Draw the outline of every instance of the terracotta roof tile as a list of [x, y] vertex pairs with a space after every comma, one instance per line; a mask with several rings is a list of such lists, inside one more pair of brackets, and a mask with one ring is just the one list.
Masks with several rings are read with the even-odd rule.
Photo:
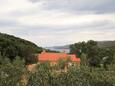
[[67, 57], [71, 57], [70, 58], [71, 61], [75, 61], [79, 62], [81, 60], [78, 58], [73, 54], [72, 55], [64, 53], [52, 53], [46, 52], [42, 52], [42, 53], [38, 55], [38, 60], [41, 61], [58, 61], [60, 59], [67, 59]]

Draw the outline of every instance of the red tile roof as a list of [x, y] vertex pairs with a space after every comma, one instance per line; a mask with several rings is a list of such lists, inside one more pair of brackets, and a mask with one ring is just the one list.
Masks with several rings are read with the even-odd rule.
[[76, 55], [72, 54], [74, 55], [67, 55], [69, 56], [71, 61], [73, 61], [80, 62], [80, 58], [76, 57]]
[[67, 59], [67, 57], [70, 57], [70, 60], [76, 62], [80, 62], [80, 58], [77, 58], [76, 55], [72, 54], [71, 56], [71, 54], [61, 53], [54, 53], [46, 52], [42, 52], [42, 53], [38, 55], [38, 60], [41, 61], [58, 61], [60, 59]]

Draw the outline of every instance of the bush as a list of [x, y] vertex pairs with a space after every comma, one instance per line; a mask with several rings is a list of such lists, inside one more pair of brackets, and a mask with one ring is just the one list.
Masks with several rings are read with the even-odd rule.
[[20, 60], [18, 56], [11, 64], [10, 60], [7, 58], [3, 59], [1, 64], [0, 65], [0, 86], [16, 86], [19, 82], [21, 85], [21, 76], [25, 74], [26, 73], [26, 69], [24, 68], [26, 68], [24, 64], [24, 61]]
[[47, 62], [39, 64], [38, 65], [35, 72], [27, 72], [26, 69], [24, 62], [25, 61], [18, 58], [20, 57], [18, 57], [12, 62], [11, 63], [9, 59], [3, 59], [3, 57], [0, 61], [0, 86], [24, 86], [21, 84], [25, 84], [22, 82], [24, 78], [28, 83], [24, 83], [28, 86], [115, 86], [115, 64], [109, 65], [108, 68], [110, 69], [106, 70], [103, 68], [96, 68], [82, 65], [79, 70], [77, 68], [73, 66], [69, 67], [68, 71], [66, 72], [58, 72], [54, 71], [54, 69], [50, 66], [49, 62]]

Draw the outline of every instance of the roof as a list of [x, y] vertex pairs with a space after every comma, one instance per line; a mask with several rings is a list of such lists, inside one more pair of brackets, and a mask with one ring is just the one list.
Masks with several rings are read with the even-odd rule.
[[80, 60], [81, 59], [75, 56], [77, 55], [72, 54], [60, 53], [56, 53], [46, 52], [42, 52], [42, 53], [38, 55], [38, 60], [41, 61], [58, 61], [60, 59], [67, 59], [67, 57], [70, 57], [71, 62], [72, 61], [79, 62]]
[[80, 62], [80, 58], [76, 57], [76, 55], [72, 54], [74, 55], [67, 55], [69, 56], [71, 61], [73, 61]]

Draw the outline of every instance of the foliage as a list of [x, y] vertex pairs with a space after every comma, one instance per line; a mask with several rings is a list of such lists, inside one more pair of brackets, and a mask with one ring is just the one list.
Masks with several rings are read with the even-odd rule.
[[[54, 67], [50, 66], [50, 62], [46, 62], [38, 64], [35, 72], [31, 72], [27, 71], [26, 67], [25, 62], [26, 61], [30, 63], [34, 61], [35, 60], [31, 58], [33, 54], [38, 53], [36, 52], [41, 52], [42, 48], [38, 47], [34, 44], [28, 41], [8, 35], [0, 33], [0, 86], [24, 86], [22, 85], [27, 84], [27, 86], [115, 86], [115, 46], [103, 48], [98, 47], [96, 42], [92, 40], [91, 40], [87, 42], [82, 42], [76, 43], [70, 46], [70, 50], [72, 54], [73, 53], [77, 55], [81, 58], [81, 65], [79, 69], [78, 68], [74, 66], [70, 66], [67, 71], [68, 72], [60, 72], [58, 71], [60, 69], [64, 69], [65, 64], [69, 61], [69, 57], [68, 60], [60, 60], [56, 69], [59, 69], [55, 71]], [[23, 81], [25, 78], [28, 83], [23, 83]]]
[[24, 60], [22, 60], [18, 57], [16, 57], [16, 59], [11, 63], [9, 59], [7, 58], [2, 58], [2, 62], [0, 59], [1, 64], [0, 65], [0, 86], [15, 86], [19, 83], [20, 86], [24, 85], [23, 84], [22, 82], [21, 84], [21, 76], [25, 74], [26, 74], [26, 68], [24, 64]]
[[86, 53], [87, 47], [85, 42], [80, 42], [78, 43], [77, 43], [70, 45], [70, 53], [74, 53], [75, 54], [79, 57], [81, 57], [82, 52], [83, 53]]
[[43, 50], [41, 49], [43, 48], [39, 47], [33, 43], [29, 41], [19, 38], [9, 35], [1, 33], [0, 34], [0, 51], [2, 56], [10, 58], [12, 61], [16, 56], [20, 56], [20, 57], [25, 59], [27, 63], [28, 61], [30, 63], [32, 60], [32, 55], [36, 53], [39, 53]]
[[[55, 72], [47, 67], [47, 65], [44, 65], [43, 69], [39, 68], [38, 67], [38, 71], [30, 76], [32, 77], [31, 78], [29, 82], [29, 86], [114, 86], [115, 84], [114, 79], [115, 81], [115, 75], [114, 77], [115, 73], [113, 69], [112, 71], [111, 69], [108, 71], [107, 71], [102, 68], [93, 68], [86, 66], [81, 66], [80, 70], [79, 68], [78, 70], [75, 66], [74, 68], [73, 66], [68, 69], [68, 72], [58, 73]], [[48, 69], [45, 69], [46, 68]]]
[[[84, 62], [86, 62], [85, 64], [90, 65], [88, 66], [100, 67], [102, 64], [104, 68], [107, 69], [107, 65], [111, 64], [114, 60], [112, 59], [114, 59], [113, 56], [115, 52], [115, 47], [114, 46], [110, 47], [105, 47], [101, 48], [99, 47], [97, 42], [92, 40], [87, 41], [89, 42], [81, 42], [70, 45], [70, 53], [72, 53], [77, 55], [79, 55], [77, 56], [81, 58], [81, 62], [83, 62], [82, 60], [86, 59], [85, 60]], [[84, 56], [85, 54], [85, 58]]]
[[0, 59], [0, 86], [23, 86], [24, 83], [21, 83], [21, 77], [22, 75], [26, 76], [26, 80], [28, 81], [27, 86], [115, 86], [115, 64], [109, 65], [109, 69], [107, 70], [106, 70], [103, 68], [98, 68], [90, 67], [85, 65], [81, 65], [79, 69], [74, 66], [70, 66], [67, 72], [57, 72], [51, 67], [49, 62], [45, 62], [37, 65], [37, 68], [35, 72], [27, 72], [26, 68], [24, 64], [24, 60], [22, 60], [18, 57], [12, 62], [6, 58], [2, 58], [2, 62]]

